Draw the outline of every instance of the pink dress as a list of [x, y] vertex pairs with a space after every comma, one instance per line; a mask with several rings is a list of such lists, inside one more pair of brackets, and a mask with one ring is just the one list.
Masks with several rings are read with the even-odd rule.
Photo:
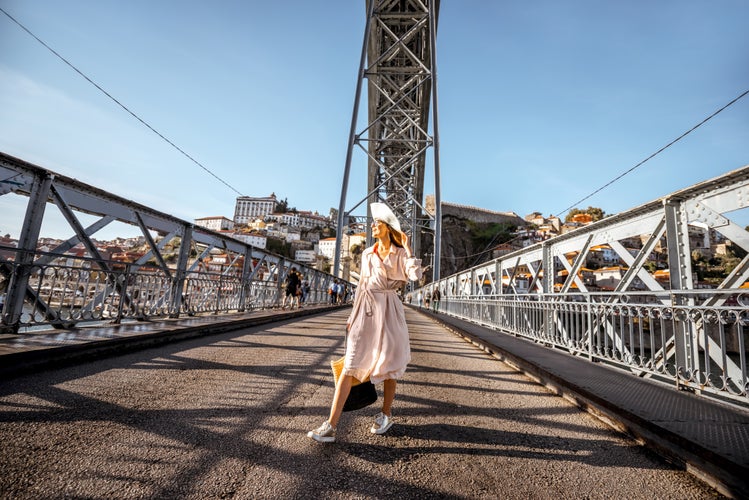
[[362, 256], [361, 275], [352, 310], [347, 322], [350, 327], [348, 334], [345, 360], [343, 374], [351, 375], [360, 380], [364, 380], [368, 377], [375, 384], [388, 379], [398, 379], [403, 375], [410, 360], [410, 350], [409, 337], [403, 306], [397, 292], [408, 280], [417, 280], [422, 276], [421, 259], [408, 258], [405, 249], [392, 245], [389, 254], [382, 260], [376, 252], [377, 244], [364, 250]]

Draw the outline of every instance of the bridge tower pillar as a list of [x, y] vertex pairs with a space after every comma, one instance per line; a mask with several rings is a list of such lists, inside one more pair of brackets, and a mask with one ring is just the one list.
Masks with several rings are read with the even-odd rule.
[[[370, 223], [369, 203], [381, 201], [389, 205], [401, 221], [403, 230], [408, 234], [416, 257], [424, 258], [421, 235], [433, 232], [434, 246], [433, 280], [439, 279], [441, 244], [441, 210], [437, 84], [436, 73], [436, 35], [439, 0], [366, 0], [367, 16], [339, 207], [333, 275], [340, 276], [342, 238], [353, 222], [361, 221], [365, 223], [368, 245], [372, 242]], [[365, 152], [360, 167], [367, 167], [367, 190], [351, 204], [347, 203], [348, 186], [355, 148]], [[433, 213], [425, 210], [424, 189], [426, 154], [431, 147], [433, 154], [435, 206]], [[368, 118], [365, 128], [357, 133], [359, 108], [365, 79], [368, 93]], [[366, 205], [366, 217], [353, 215], [356, 209], [364, 210]], [[430, 133], [430, 109], [432, 114]]]

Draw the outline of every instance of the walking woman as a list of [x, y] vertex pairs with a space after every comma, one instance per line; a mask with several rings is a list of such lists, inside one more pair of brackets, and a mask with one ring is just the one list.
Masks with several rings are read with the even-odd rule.
[[320, 442], [334, 442], [336, 429], [346, 400], [351, 389], [352, 377], [363, 381], [369, 378], [373, 384], [384, 383], [382, 408], [369, 431], [375, 434], [385, 434], [393, 424], [391, 408], [395, 395], [397, 380], [402, 377], [410, 360], [410, 345], [404, 310], [398, 292], [409, 280], [418, 280], [422, 276], [421, 260], [413, 257], [406, 234], [401, 231], [400, 223], [390, 208], [382, 203], [372, 203], [370, 207], [373, 218], [372, 233], [377, 243], [363, 251], [361, 266], [361, 276], [356, 293], [352, 311], [347, 321], [348, 332], [344, 367], [337, 383], [329, 417], [320, 427], [308, 433], [308, 437]]

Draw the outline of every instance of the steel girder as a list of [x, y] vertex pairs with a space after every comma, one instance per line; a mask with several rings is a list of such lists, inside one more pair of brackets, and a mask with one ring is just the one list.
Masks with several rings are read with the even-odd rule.
[[[652, 255], [656, 246], [664, 243], [668, 250], [669, 290], [690, 290], [694, 288], [692, 267], [690, 257], [693, 250], [689, 235], [689, 228], [700, 228], [707, 231], [714, 231], [744, 250], [749, 251], [749, 232], [731, 219], [731, 213], [749, 207], [749, 165], [721, 176], [701, 183], [546, 241], [507, 254], [499, 259], [471, 268], [479, 273], [495, 273], [498, 268], [503, 276], [510, 276], [521, 268], [532, 276], [529, 293], [552, 293], [569, 292], [573, 283], [581, 293], [588, 291], [576, 271], [580, 270], [586, 256], [594, 246], [609, 246], [628, 269], [613, 292], [633, 291], [633, 281], [638, 280], [638, 290], [663, 292], [664, 288], [653, 276], [644, 265]], [[722, 289], [737, 288], [749, 279], [749, 256], [744, 258], [717, 288]], [[513, 293], [513, 286], [502, 288], [498, 286], [499, 280], [492, 278], [493, 287], [477, 293], [487, 295]], [[554, 290], [554, 273], [561, 269], [568, 271], [568, 276], [560, 289]], [[625, 242], [634, 238], [642, 241], [640, 248], [625, 248]], [[721, 305], [714, 298], [710, 305]], [[459, 276], [464, 276], [468, 271], [462, 271]]]
[[[434, 230], [434, 249], [433, 276], [439, 277], [441, 214], [439, 180], [438, 116], [436, 93], [436, 61], [435, 50], [436, 24], [439, 0], [367, 0], [367, 19], [339, 211], [334, 273], [339, 274], [342, 236], [351, 213], [364, 203], [383, 201], [389, 205], [401, 221], [403, 230], [409, 234], [415, 255], [422, 257], [421, 236], [423, 229]], [[367, 193], [348, 208], [346, 202], [352, 152], [356, 145], [367, 157]], [[424, 186], [426, 151], [433, 147], [435, 162], [435, 213], [431, 214], [424, 208]], [[364, 79], [368, 81], [368, 120], [365, 128], [356, 133], [359, 102]], [[433, 113], [433, 135], [429, 134], [430, 106]], [[367, 242], [371, 244], [371, 229], [367, 223]], [[367, 206], [367, 216], [370, 221], [371, 214]]]
[[[749, 253], [749, 232], [735, 220], [749, 208], [749, 165], [738, 169], [573, 231], [514, 252], [428, 285], [426, 291], [439, 287], [443, 295], [443, 305], [456, 298], [470, 311], [469, 303], [487, 301], [516, 304], [524, 319], [531, 317], [530, 311], [543, 311], [535, 338], [541, 341], [553, 338], [552, 332], [559, 332], [564, 346], [568, 336], [568, 329], [561, 320], [563, 310], [577, 311], [584, 304], [604, 310], [636, 310], [640, 307], [647, 312], [639, 321], [655, 323], [659, 314], [673, 315], [673, 330], [652, 355], [651, 372], [666, 373], [666, 366], [678, 367], [677, 383], [687, 383], [694, 387], [705, 387], [705, 381], [698, 378], [708, 376], [710, 366], [720, 366], [722, 378], [748, 389], [744, 332], [749, 316], [749, 293], [744, 286], [749, 280], [749, 254], [739, 259], [735, 267], [713, 288], [698, 288], [694, 278], [693, 252], [704, 250], [703, 240], [690, 236], [690, 232], [708, 235], [713, 242], [729, 242]], [[581, 275], [585, 261], [597, 247], [608, 247], [622, 264], [623, 275], [612, 290], [592, 292]], [[624, 360], [638, 358], [614, 324], [615, 316], [608, 316], [601, 322], [588, 321], [587, 331], [579, 339], [577, 349], [587, 348], [590, 356], [595, 346], [591, 344], [595, 331], [602, 331], [604, 342], [619, 352]], [[723, 332], [725, 325], [734, 325], [738, 332], [733, 339], [741, 356], [738, 360], [727, 353], [727, 340]], [[668, 271], [668, 279], [658, 279], [648, 261]], [[527, 286], [519, 287], [516, 277], [526, 275]], [[641, 376], [648, 375], [642, 367], [636, 367]]]
[[[33, 304], [33, 308], [46, 318], [46, 323], [61, 327], [72, 326], [71, 322], [62, 320], [59, 313], [40, 296], [39, 289], [29, 285], [29, 277], [41, 269], [55, 266], [54, 262], [71, 257], [70, 250], [81, 243], [86, 251], [89, 264], [107, 277], [105, 287], [97, 289], [97, 294], [81, 306], [83, 310], [91, 310], [99, 304], [102, 296], [125, 291], [121, 273], [114, 272], [110, 263], [100, 255], [92, 238], [99, 230], [116, 221], [140, 228], [149, 250], [144, 256], [128, 265], [129, 272], [135, 273], [151, 259], [155, 260], [162, 280], [168, 284], [161, 300], [169, 310], [170, 315], [175, 316], [182, 310], [183, 288], [188, 275], [194, 274], [201, 261], [213, 249], [220, 249], [228, 255], [230, 260], [226, 268], [227, 273], [240, 258], [245, 258], [241, 279], [243, 286], [255, 281], [260, 269], [264, 270], [264, 280], [275, 289], [273, 293], [276, 299], [281, 295], [282, 278], [291, 266], [306, 267], [298, 263], [253, 247], [242, 242], [169, 215], [29, 163], [4, 153], [0, 153], [0, 196], [12, 193], [28, 197], [25, 216], [18, 244], [13, 260], [0, 259], [0, 294], [5, 293], [1, 328], [17, 330], [21, 324], [20, 318], [24, 310], [24, 303]], [[46, 254], [37, 254], [37, 245], [46, 210], [51, 202], [55, 204], [67, 221], [74, 235]], [[181, 238], [175, 267], [168, 266], [162, 254], [163, 247], [175, 237]], [[334, 276], [306, 268], [312, 282], [322, 289], [327, 289]], [[100, 218], [85, 228], [78, 217], [83, 213]], [[201, 258], [188, 265], [191, 249]], [[243, 310], [244, 289], [236, 301], [240, 305], [237, 310]], [[126, 293], [122, 293], [122, 302], [127, 304], [132, 298]], [[151, 232], [157, 233], [161, 238], [155, 242]]]

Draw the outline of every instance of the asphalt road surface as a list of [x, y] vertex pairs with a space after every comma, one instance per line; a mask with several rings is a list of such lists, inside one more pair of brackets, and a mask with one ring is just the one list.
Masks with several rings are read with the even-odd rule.
[[16, 499], [84, 498], [89, 499], [183, 498], [188, 499], [241, 498], [343, 498], [674, 499], [718, 498], [716, 492], [649, 451], [615, 433], [599, 421], [413, 310], [406, 311], [412, 338], [412, 362], [399, 387], [393, 411], [395, 424], [388, 434], [379, 437], [368, 432], [379, 405], [343, 415], [335, 444], [320, 444], [307, 438], [305, 433], [326, 419], [333, 389], [329, 360], [341, 355], [346, 309], [317, 316], [236, 331], [0, 382], [0, 497]]

